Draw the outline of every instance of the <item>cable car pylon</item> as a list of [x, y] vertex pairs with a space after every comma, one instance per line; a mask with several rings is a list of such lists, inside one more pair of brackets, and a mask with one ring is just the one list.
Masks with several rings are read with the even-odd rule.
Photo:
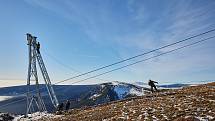
[[[40, 46], [39, 42], [37, 42], [36, 37], [31, 35], [32, 34], [27, 33], [27, 37], [29, 52], [29, 63], [28, 67], [27, 84], [27, 104], [26, 115], [31, 113], [35, 112], [35, 107], [37, 107], [38, 111], [42, 112], [46, 111], [46, 107], [42, 99], [42, 96], [41, 96], [39, 84], [37, 72], [37, 62], [39, 66], [48, 92], [49, 96], [54, 107], [57, 108], [59, 104], [55, 93], [53, 88], [47, 71], [41, 55], [40, 50]], [[35, 84], [32, 83], [32, 81], [35, 81]], [[31, 90], [35, 90], [36, 91], [31, 91]], [[35, 88], [37, 89], [34, 89]]]

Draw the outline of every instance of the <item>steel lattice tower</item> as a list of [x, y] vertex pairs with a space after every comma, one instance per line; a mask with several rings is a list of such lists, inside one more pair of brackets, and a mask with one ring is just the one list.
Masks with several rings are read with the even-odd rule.
[[[27, 34], [27, 38], [29, 51], [29, 63], [28, 67], [27, 86], [27, 108], [26, 115], [30, 113], [34, 112], [34, 107], [37, 106], [38, 110], [41, 112], [46, 111], [46, 108], [41, 96], [39, 84], [37, 72], [37, 62], [39, 66], [44, 79], [49, 96], [54, 107], [57, 108], [58, 104], [59, 104], [56, 96], [54, 91], [48, 74], [46, 68], [39, 50], [38, 45], [36, 38], [30, 34]], [[30, 82], [35, 81], [35, 85]], [[33, 91], [31, 90], [32, 88], [33, 90]], [[32, 86], [33, 85], [35, 86]]]

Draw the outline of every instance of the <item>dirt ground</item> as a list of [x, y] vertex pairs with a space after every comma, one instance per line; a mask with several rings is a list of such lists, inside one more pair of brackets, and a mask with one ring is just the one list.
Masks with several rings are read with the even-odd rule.
[[[192, 86], [180, 89], [175, 89], [167, 90], [151, 94], [147, 94], [143, 96], [131, 98], [120, 101], [111, 102], [107, 104], [100, 105], [92, 107], [87, 107], [80, 109], [72, 109], [67, 112], [63, 112], [63, 116], [48, 120], [59, 121], [126, 121], [124, 120], [133, 121], [215, 121], [215, 82], [207, 84], [196, 86]], [[45, 117], [39, 120], [47, 120]]]

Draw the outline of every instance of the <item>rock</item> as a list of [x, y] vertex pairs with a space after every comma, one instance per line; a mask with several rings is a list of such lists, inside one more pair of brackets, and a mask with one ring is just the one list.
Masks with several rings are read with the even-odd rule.
[[0, 116], [0, 121], [11, 121], [15, 118], [7, 113], [1, 113]]
[[201, 121], [197, 118], [192, 116], [187, 116], [189, 117], [180, 117], [174, 120], [175, 121]]

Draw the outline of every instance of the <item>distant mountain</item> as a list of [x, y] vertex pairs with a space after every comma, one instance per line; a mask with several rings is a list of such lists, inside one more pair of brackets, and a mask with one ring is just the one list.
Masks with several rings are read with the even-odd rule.
[[107, 84], [112, 86], [114, 91], [116, 92], [118, 99], [122, 99], [127, 97], [129, 96], [133, 96], [131, 95], [136, 96], [140, 96], [144, 95], [144, 91], [148, 90], [147, 88], [143, 88], [139, 86], [132, 84], [121, 82], [114, 81], [116, 82], [107, 83]]
[[[181, 83], [177, 83], [175, 84], [161, 84], [163, 85], [157, 84], [158, 89], [159, 88], [178, 88], [190, 86], [193, 84], [185, 84]], [[149, 83], [140, 82], [136, 82], [132, 84], [137, 85], [143, 87], [149, 87], [147, 88], [151, 87], [147, 84]], [[206, 82], [206, 81], [205, 80], [205, 82]]]
[[132, 83], [132, 84], [143, 87], [149, 87], [148, 84], [149, 83], [142, 82], [138, 82], [140, 81], [136, 82]]
[[149, 90], [132, 84], [120, 82], [111, 82], [107, 83], [104, 83], [96, 85], [94, 85], [98, 87], [88, 91], [86, 91], [86, 92], [79, 95], [79, 97], [74, 100], [73, 98], [72, 108], [74, 108], [86, 106], [91, 106], [106, 103], [112, 101], [120, 100], [123, 99], [134, 96], [141, 96], [145, 94], [143, 93], [148, 91]]
[[[3, 105], [10, 103], [13, 103], [11, 104], [4, 107], [0, 108], [0, 112], [8, 112], [16, 114], [24, 114], [26, 111], [26, 99], [25, 101], [26, 96], [25, 94], [20, 96], [20, 93], [21, 94], [26, 93], [27, 89], [27, 86], [26, 85], [22, 86], [16, 86], [10, 87], [0, 88], [0, 97], [3, 96], [12, 96], [14, 97], [3, 101], [0, 101], [0, 107]], [[57, 97], [59, 101], [60, 102], [64, 101], [68, 99], [77, 100], [79, 97], [87, 92], [92, 92], [90, 91], [95, 90], [100, 86], [98, 85], [53, 85], [53, 87], [56, 93]], [[54, 108], [47, 93], [46, 86], [42, 84], [40, 86], [41, 90], [39, 91], [43, 92], [41, 94], [45, 104], [48, 111], [53, 111], [54, 109]], [[35, 89], [33, 85], [32, 87], [31, 85], [30, 90], [34, 90]], [[19, 100], [23, 100], [20, 102], [14, 103], [11, 102], [17, 101]], [[18, 94], [19, 96], [17, 96]]]
[[[77, 108], [85, 106], [91, 106], [118, 100], [124, 99], [133, 96], [139, 96], [144, 95], [145, 92], [148, 92], [149, 89], [138, 86], [131, 84], [119, 82], [108, 82], [110, 83], [105, 83], [93, 85], [54, 85], [53, 87], [56, 93], [58, 99], [60, 103], [65, 103], [63, 102], [67, 99], [71, 101], [71, 108]], [[16, 96], [26, 92], [27, 88], [26, 86], [16, 86], [12, 87], [0, 88], [0, 96], [14, 96], [14, 97], [7, 100], [1, 101], [0, 102], [0, 106], [4, 105], [4, 104], [13, 102], [21, 99], [26, 98], [26, 95], [18, 96]], [[2, 109], [0, 107], [0, 112], [8, 112], [18, 114], [24, 114], [26, 110], [26, 100], [21, 101], [23, 102], [16, 103], [9, 105]], [[45, 85], [40, 85], [42, 94], [46, 107], [49, 112], [54, 110], [54, 108], [52, 105], [46, 90]], [[34, 86], [31, 86], [31, 90], [35, 89]]]
[[163, 88], [180, 88], [184, 87], [191, 86], [191, 84], [170, 84], [166, 85], [158, 85], [158, 87]]
[[[83, 98], [79, 100], [85, 102], [85, 105], [87, 104], [88, 105], [86, 102], [89, 102], [90, 105], [95, 105], [103, 103], [107, 103], [107, 102], [119, 100], [124, 99], [128, 97], [135, 96], [140, 96], [144, 95], [144, 91], [147, 91], [141, 87], [134, 85], [126, 83], [118, 82], [108, 82], [110, 83], [106, 83], [100, 84], [100, 89], [91, 93], [85, 94], [87, 95]], [[83, 104], [84, 104], [84, 103], [80, 103]]]

